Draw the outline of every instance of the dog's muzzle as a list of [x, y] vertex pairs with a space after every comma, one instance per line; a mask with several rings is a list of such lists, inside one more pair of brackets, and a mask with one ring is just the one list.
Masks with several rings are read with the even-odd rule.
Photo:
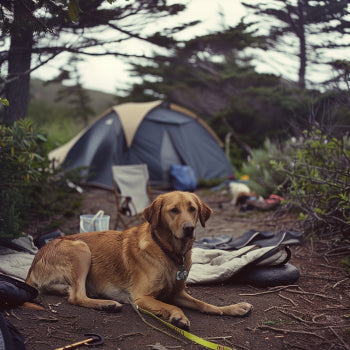
[[194, 238], [194, 233], [195, 233], [194, 229], [195, 229], [194, 225], [191, 223], [185, 223], [183, 227], [183, 232], [184, 238], [190, 239]]

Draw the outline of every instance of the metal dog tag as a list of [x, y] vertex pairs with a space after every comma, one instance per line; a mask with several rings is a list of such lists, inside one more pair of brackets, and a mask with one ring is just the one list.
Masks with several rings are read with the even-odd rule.
[[179, 280], [186, 280], [188, 273], [185, 269], [184, 266], [181, 266], [179, 270], [177, 272], [176, 279]]

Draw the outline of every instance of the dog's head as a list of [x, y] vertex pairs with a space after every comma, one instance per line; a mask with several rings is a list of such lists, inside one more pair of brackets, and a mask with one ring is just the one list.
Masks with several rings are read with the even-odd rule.
[[150, 224], [152, 229], [159, 231], [160, 230], [165, 230], [169, 232], [177, 239], [194, 239], [195, 235], [195, 227], [199, 219], [202, 226], [205, 227], [205, 223], [209, 218], [212, 213], [212, 209], [199, 199], [194, 193], [175, 191], [160, 195], [146, 208], [144, 209], [143, 214], [145, 218]]

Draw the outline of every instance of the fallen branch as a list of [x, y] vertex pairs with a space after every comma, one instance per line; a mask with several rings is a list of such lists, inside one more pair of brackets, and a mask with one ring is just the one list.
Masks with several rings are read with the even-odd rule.
[[332, 300], [337, 301], [337, 299], [332, 297], [328, 296], [318, 293], [307, 292], [302, 290], [293, 290], [285, 289], [286, 292], [296, 293], [298, 294], [309, 295], [318, 296], [318, 297]]
[[283, 309], [285, 307], [290, 307], [290, 305], [284, 305], [280, 306], [273, 306], [264, 310], [264, 312], [267, 312], [274, 309]]
[[[208, 341], [222, 340], [226, 342], [230, 347], [231, 345], [233, 349], [237, 349], [233, 346], [235, 345], [228, 339], [232, 339], [234, 337], [230, 336], [215, 336], [211, 337], [208, 337], [202, 338]], [[248, 350], [249, 350], [249, 349], [242, 347], [243, 349]]]
[[309, 274], [302, 274], [302, 277], [306, 277], [316, 279], [321, 279], [326, 280], [335, 281], [337, 280], [328, 276], [321, 276]]
[[322, 314], [313, 316], [312, 321], [315, 323], [319, 323], [316, 321], [316, 317], [317, 318], [324, 316], [325, 314], [324, 313]]
[[325, 264], [316, 264], [310, 263], [310, 264], [315, 266], [319, 266], [332, 269], [339, 270], [339, 267], [327, 265]]
[[27, 343], [31, 341], [34, 337], [35, 336], [31, 336], [27, 338], [26, 338], [24, 342], [25, 345], [27, 345]]
[[287, 286], [275, 287], [267, 291], [260, 292], [256, 293], [240, 294], [238, 295], [243, 296], [255, 296], [260, 295], [273, 293], [278, 292], [282, 290], [284, 290], [291, 287], [300, 287], [296, 285], [289, 285]]
[[336, 333], [332, 326], [327, 327], [329, 328], [338, 339], [344, 346], [345, 349], [350, 350], [350, 349], [349, 345], [345, 343], [343, 339]]
[[224, 340], [232, 338], [232, 336], [217, 336], [213, 337], [206, 337], [202, 339], [209, 340]]
[[325, 323], [320, 323], [313, 320], [311, 321], [305, 320], [298, 316], [292, 313], [288, 312], [284, 310], [278, 310], [282, 313], [295, 319], [296, 320], [297, 320], [303, 323], [309, 324], [326, 325]]
[[350, 279], [348, 278], [350, 277], [348, 277], [344, 279], [340, 281], [339, 281], [332, 286], [332, 288], [334, 288], [338, 286], [340, 284]]
[[116, 337], [105, 337], [106, 339], [115, 341], [117, 340], [121, 340], [125, 338], [134, 336], [139, 335], [144, 336], [144, 334], [140, 332], [132, 332], [134, 333], [130, 333], [122, 334]]
[[17, 319], [18, 320], [22, 320], [22, 318], [17, 315], [13, 310], [14, 309], [11, 309], [10, 314], [11, 315]]
[[328, 255], [328, 257], [331, 257], [342, 256], [346, 253], [344, 252], [341, 252], [337, 253], [333, 253]]
[[[350, 306], [336, 305], [332, 305], [334, 306], [326, 306], [325, 310], [326, 309], [327, 310], [336, 310], [340, 309], [345, 310], [349, 310], [350, 308]], [[323, 311], [324, 309], [320, 309]]]
[[39, 321], [50, 322], [57, 322], [59, 321], [58, 318], [54, 317], [55, 316], [43, 317], [38, 315], [38, 316], [33, 317], [35, 318]]
[[296, 307], [299, 305], [291, 299], [282, 295], [280, 292], [279, 295], [282, 299], [287, 300]]
[[313, 304], [313, 302], [302, 295], [300, 295], [300, 299], [301, 298], [305, 301], [311, 304]]
[[270, 330], [283, 333], [284, 334], [293, 333], [298, 334], [302, 334], [307, 335], [314, 336], [323, 340], [327, 340], [325, 338], [312, 332], [302, 331], [293, 330], [283, 329], [278, 328], [264, 325], [260, 326], [258, 326], [259, 329], [263, 329]]
[[346, 246], [337, 247], [332, 249], [325, 253], [326, 255], [331, 256], [333, 255], [331, 254], [335, 252], [339, 253], [337, 252], [345, 253], [343, 252], [347, 253], [350, 249], [350, 245], [346, 245]]
[[[166, 345], [168, 346], [164, 347], [164, 349], [174, 349], [181, 348], [181, 349], [184, 347], [180, 346], [172, 346]], [[146, 345], [147, 347], [151, 347], [155, 348], [155, 345]], [[157, 344], [156, 344], [156, 346], [162, 346]]]

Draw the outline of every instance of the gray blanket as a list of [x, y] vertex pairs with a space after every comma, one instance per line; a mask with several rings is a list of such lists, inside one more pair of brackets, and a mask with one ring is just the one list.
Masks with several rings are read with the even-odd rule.
[[[193, 248], [192, 253], [192, 266], [187, 279], [187, 283], [193, 284], [221, 282], [230, 278], [249, 265], [264, 266], [273, 266], [278, 265], [286, 261], [287, 253], [283, 247], [270, 247], [258, 248], [255, 245], [247, 246], [235, 251], [227, 251], [216, 249], [211, 249]], [[5, 248], [0, 248], [0, 273], [19, 279], [24, 281], [28, 273], [30, 267], [35, 255], [23, 252], [19, 252]], [[32, 237], [29, 236], [14, 240], [14, 242], [36, 253], [38, 249], [34, 246]]]

